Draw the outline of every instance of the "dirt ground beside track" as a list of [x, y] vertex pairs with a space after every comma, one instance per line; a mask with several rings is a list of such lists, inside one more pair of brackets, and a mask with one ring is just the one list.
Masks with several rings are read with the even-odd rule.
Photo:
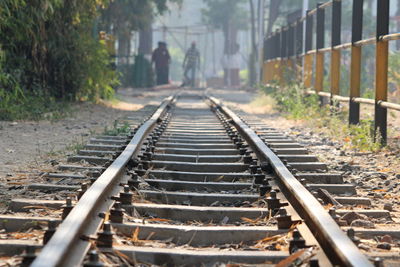
[[0, 121], [0, 183], [6, 185], [13, 182], [13, 177], [29, 176], [38, 172], [50, 161], [74, 152], [74, 148], [85, 143], [91, 135], [100, 133], [104, 131], [105, 127], [112, 127], [115, 120], [130, 114], [131, 111], [137, 110], [149, 104], [155, 104], [166, 96], [170, 94], [170, 90], [155, 91], [157, 90], [124, 89], [117, 94], [117, 101], [106, 102], [98, 104], [84, 103], [75, 104], [71, 106], [72, 114], [66, 118], [56, 121]]

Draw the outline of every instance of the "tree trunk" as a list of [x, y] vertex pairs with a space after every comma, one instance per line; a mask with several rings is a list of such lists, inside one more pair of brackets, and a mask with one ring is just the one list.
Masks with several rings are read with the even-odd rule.
[[[396, 20], [397, 32], [400, 32], [400, 0], [398, 0], [397, 3]], [[396, 48], [399, 52], [400, 48], [400, 40], [396, 40]]]
[[249, 0], [250, 7], [251, 31], [251, 53], [248, 64], [249, 64], [249, 85], [252, 86], [256, 83], [256, 78], [257, 80], [256, 73], [256, 65], [255, 67], [256, 59], [257, 48], [256, 41], [256, 32], [255, 17], [255, 13], [253, 0]]
[[280, 6], [282, 2], [282, 0], [271, 0], [269, 8], [268, 23], [267, 25], [266, 36], [268, 36], [271, 34], [273, 27], [274, 24], [280, 13]]
[[130, 35], [125, 32], [121, 33], [118, 39], [118, 61], [119, 65], [123, 65], [127, 64], [127, 56], [129, 45], [130, 40], [129, 36]]
[[139, 31], [139, 44], [138, 53], [140, 54], [147, 55], [151, 55], [152, 53], [152, 46], [153, 36], [152, 25], [150, 22], [150, 24], [145, 26], [142, 30]]
[[225, 54], [229, 55], [234, 54], [234, 47], [237, 41], [237, 36], [238, 30], [232, 25], [233, 24], [228, 22], [224, 27], [223, 29], [224, 33], [224, 41], [225, 39], [224, 48], [225, 48], [224, 53]]

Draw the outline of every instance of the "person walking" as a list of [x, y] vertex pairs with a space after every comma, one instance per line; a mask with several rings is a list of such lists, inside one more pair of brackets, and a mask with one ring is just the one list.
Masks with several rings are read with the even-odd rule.
[[196, 86], [195, 85], [196, 73], [196, 68], [200, 69], [200, 54], [197, 48], [196, 47], [196, 43], [192, 42], [191, 46], [186, 53], [182, 66], [184, 70], [184, 81], [182, 85], [183, 86], [188, 85], [192, 87]]
[[156, 73], [156, 84], [159, 85], [168, 84], [169, 82], [169, 65], [171, 60], [170, 55], [168, 51], [167, 46], [165, 42], [158, 42], [158, 48], [157, 48], [153, 51], [152, 58], [152, 65], [154, 62]]

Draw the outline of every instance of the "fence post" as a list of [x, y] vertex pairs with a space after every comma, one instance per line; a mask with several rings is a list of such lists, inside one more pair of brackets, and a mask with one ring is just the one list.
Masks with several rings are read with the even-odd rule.
[[381, 39], [381, 37], [389, 33], [389, 16], [390, 0], [378, 0], [377, 3], [377, 27], [376, 36], [377, 40], [376, 49], [376, 80], [375, 82], [376, 86], [375, 91], [375, 141], [378, 134], [378, 130], [380, 135], [382, 145], [386, 145], [387, 141], [387, 109], [379, 105], [379, 101], [387, 101], [388, 75], [388, 53], [389, 43]]
[[332, 8], [332, 34], [331, 45], [332, 49], [331, 54], [331, 105], [333, 105], [333, 95], [340, 95], [340, 72], [341, 54], [341, 50], [334, 49], [334, 47], [341, 44], [341, 28], [342, 0], [334, 0]]
[[286, 73], [287, 61], [287, 44], [288, 46], [287, 37], [287, 28], [283, 27], [282, 26], [281, 35], [281, 40], [280, 59], [280, 82], [282, 86], [284, 83], [284, 78]]
[[316, 36], [316, 61], [315, 86], [315, 90], [317, 93], [323, 91], [324, 68], [324, 54], [318, 50], [324, 48], [325, 38], [324, 34], [325, 26], [325, 10], [319, 7], [323, 4], [318, 2], [317, 7], [317, 18], [316, 31], [317, 29]]
[[298, 21], [296, 24], [296, 30], [295, 45], [296, 65], [296, 78], [299, 79], [301, 74], [301, 65], [302, 61], [301, 58], [301, 54], [303, 50], [303, 24], [304, 24], [302, 20], [298, 20]]
[[273, 81], [275, 78], [275, 66], [276, 55], [275, 57], [276, 44], [275, 39], [276, 41], [276, 32], [275, 32], [270, 35], [270, 40], [269, 47], [270, 45], [269, 58], [268, 68], [269, 69], [265, 70], [269, 72], [268, 77], [269, 75], [269, 81]]
[[274, 65], [274, 70], [275, 80], [277, 80], [280, 84], [281, 82], [281, 43], [282, 33], [281, 31], [277, 31], [277, 33], [275, 41], [275, 46]]
[[271, 41], [270, 43], [271, 36], [266, 37], [268, 38], [264, 38], [263, 43], [263, 58], [262, 77], [262, 81], [264, 85], [268, 83], [270, 80], [270, 72], [268, 71], [270, 63], [270, 59], [271, 45], [270, 47]]
[[[288, 25], [288, 29], [287, 32], [288, 36], [287, 41], [287, 75], [291, 75], [290, 76], [291, 79], [292, 72], [294, 68], [294, 65], [292, 59], [293, 54], [294, 50], [294, 28], [292, 25]], [[289, 77], [285, 77], [288, 78], [290, 78]]]
[[312, 80], [312, 74], [313, 56], [312, 54], [308, 54], [308, 52], [312, 50], [313, 34], [313, 19], [312, 15], [309, 14], [310, 10], [307, 10], [306, 14], [306, 25], [304, 54], [305, 54], [304, 58], [303, 77], [303, 82], [305, 87], [307, 88], [311, 88]]
[[361, 53], [362, 49], [361, 46], [356, 46], [355, 42], [362, 40], [363, 14], [363, 0], [353, 0], [352, 21], [352, 36], [351, 57], [350, 80], [350, 90], [349, 113], [349, 124], [358, 124], [360, 116], [360, 104], [353, 101], [355, 97], [360, 97], [360, 89], [361, 67]]

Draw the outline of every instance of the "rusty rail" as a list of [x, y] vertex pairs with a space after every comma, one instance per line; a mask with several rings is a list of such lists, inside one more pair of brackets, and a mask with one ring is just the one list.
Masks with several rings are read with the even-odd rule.
[[279, 179], [283, 192], [285, 196], [301, 215], [315, 236], [322, 248], [334, 265], [347, 266], [373, 266], [368, 260], [340, 228], [328, 213], [315, 198], [293, 175], [286, 167], [276, 154], [272, 152], [256, 133], [250, 128], [233, 112], [229, 108], [225, 106], [217, 99], [209, 96], [209, 100], [217, 107], [228, 117], [232, 120], [233, 124], [257, 155], [262, 164], [267, 164], [271, 166]]
[[31, 266], [36, 267], [76, 266], [80, 265], [90, 246], [89, 240], [91, 235], [95, 234], [102, 224], [104, 219], [99, 214], [109, 211], [115, 201], [109, 198], [121, 190], [120, 183], [124, 180], [125, 168], [134, 155], [138, 153], [145, 138], [156, 125], [161, 116], [166, 112], [175, 97], [171, 96], [164, 100], [160, 106], [150, 119], [145, 122], [137, 131], [130, 142], [121, 154], [102, 174], [85, 193], [70, 213], [60, 225], [55, 233], [35, 260]]
[[[285, 83], [283, 73], [285, 68], [291, 68], [295, 72], [299, 73], [298, 69], [302, 69], [302, 81], [307, 89], [313, 88], [317, 95], [325, 94], [323, 82], [324, 75], [324, 53], [331, 53], [330, 71], [331, 83], [329, 96], [333, 99], [349, 102], [349, 124], [358, 124], [360, 120], [360, 104], [370, 104], [375, 105], [375, 133], [381, 137], [383, 146], [387, 141], [387, 109], [400, 110], [400, 104], [388, 102], [388, 61], [389, 41], [400, 40], [400, 33], [389, 33], [389, 22], [390, 0], [381, 0], [376, 3], [376, 17], [377, 25], [375, 37], [362, 39], [364, 0], [353, 0], [352, 13], [352, 39], [350, 43], [341, 43], [341, 26], [342, 0], [331, 0], [318, 5], [313, 9], [307, 11], [307, 15], [298, 19], [295, 23], [284, 27], [264, 39], [263, 83], [267, 84], [273, 81], [277, 81], [281, 84]], [[376, 56], [375, 99], [360, 98], [362, 47], [372, 44], [376, 46]], [[350, 91], [350, 96], [340, 96], [340, 78], [341, 50], [351, 48], [351, 63], [350, 72], [351, 80], [349, 85]], [[331, 44], [325, 45], [325, 13], [329, 6], [332, 13]], [[316, 64], [315, 72], [313, 70], [314, 60]], [[314, 24], [314, 14], [316, 18], [316, 28]], [[316, 37], [313, 41], [314, 31]], [[295, 40], [291, 43], [287, 40]], [[315, 78], [313, 83], [313, 74]]]
[[214, 97], [208, 97], [211, 102], [223, 112], [226, 116], [230, 118], [238, 131], [245, 139], [257, 155], [262, 164], [267, 164], [271, 166], [278, 177], [283, 192], [285, 196], [301, 215], [305, 221], [307, 225], [312, 231], [324, 251], [334, 265], [347, 266], [358, 266], [362, 267], [373, 266], [370, 262], [340, 228], [328, 213], [315, 198], [293, 175], [279, 158], [269, 148], [254, 131], [250, 128], [233, 112]]

